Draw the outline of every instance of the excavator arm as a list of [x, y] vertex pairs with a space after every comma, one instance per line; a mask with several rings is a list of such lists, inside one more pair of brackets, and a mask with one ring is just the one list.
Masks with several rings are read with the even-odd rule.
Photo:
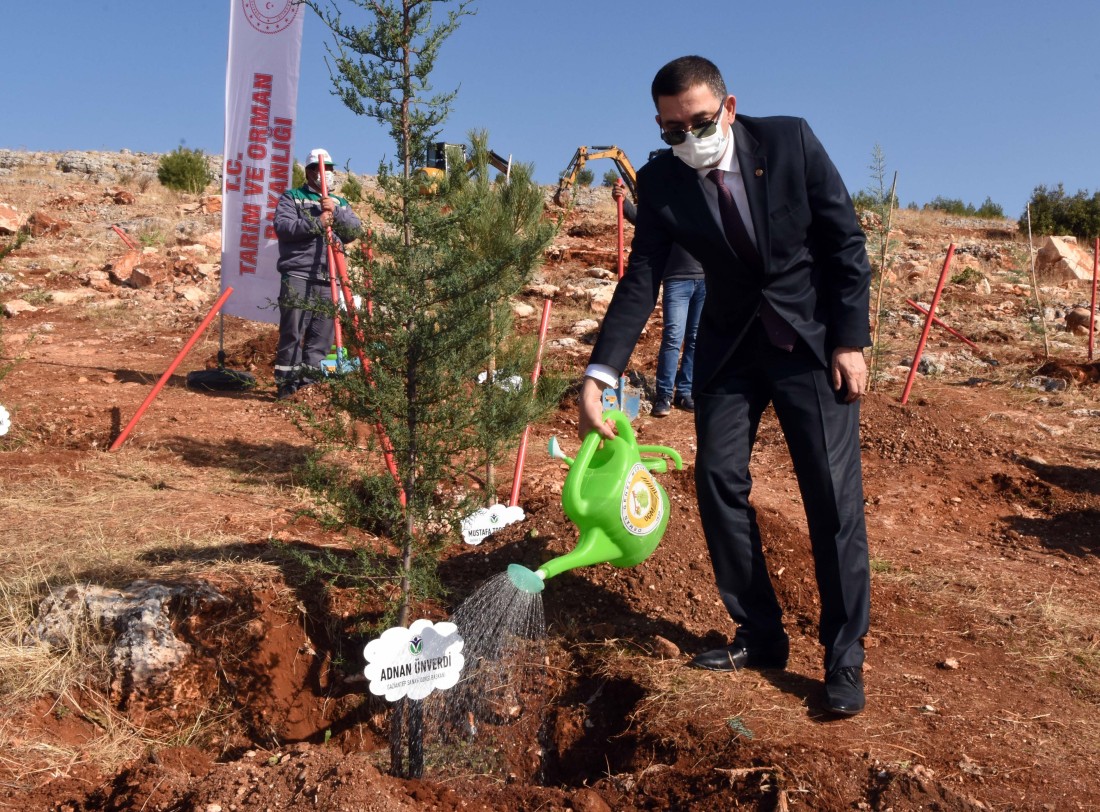
[[[439, 142], [429, 145], [426, 158], [422, 165], [415, 170], [420, 180], [420, 192], [426, 195], [434, 193], [438, 185], [445, 176], [450, 166], [456, 162], [465, 163], [467, 171], [473, 171], [474, 163], [466, 158], [466, 149], [464, 145]], [[488, 164], [505, 176], [506, 181], [510, 179], [512, 160], [511, 155], [506, 159], [491, 149], [488, 152]]]
[[588, 161], [603, 158], [610, 158], [614, 163], [632, 198], [636, 203], [636, 174], [634, 168], [624, 152], [616, 146], [580, 146], [561, 175], [558, 188], [554, 195], [554, 202], [561, 206], [567, 205], [578, 175]]

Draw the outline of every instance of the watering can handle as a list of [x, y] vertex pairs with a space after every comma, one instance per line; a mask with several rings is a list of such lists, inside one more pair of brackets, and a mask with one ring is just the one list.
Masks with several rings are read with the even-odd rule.
[[639, 454], [643, 456], [647, 454], [652, 455], [660, 455], [669, 457], [675, 465], [676, 470], [682, 470], [683, 464], [681, 455], [676, 451], [669, 447], [654, 445], [644, 445], [638, 447]]
[[591, 461], [601, 442], [615, 443], [626, 442], [633, 444], [634, 435], [627, 416], [618, 410], [610, 410], [603, 413], [603, 419], [615, 421], [618, 436], [610, 440], [606, 440], [595, 430], [589, 432], [585, 437], [571, 466], [571, 474], [564, 483], [569, 493], [563, 493], [563, 502], [567, 496], [570, 502], [578, 507], [581, 512], [586, 513], [590, 510], [590, 503], [582, 498], [580, 487]]

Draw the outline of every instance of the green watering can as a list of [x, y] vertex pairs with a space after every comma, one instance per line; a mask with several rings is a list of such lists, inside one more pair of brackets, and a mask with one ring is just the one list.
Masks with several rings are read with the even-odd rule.
[[656, 548], [668, 524], [671, 506], [667, 494], [652, 475], [667, 472], [669, 457], [678, 469], [682, 469], [682, 458], [675, 450], [662, 446], [638, 445], [628, 417], [619, 410], [604, 412], [604, 418], [615, 421], [617, 436], [607, 441], [594, 431], [586, 436], [575, 459], [565, 456], [553, 437], [548, 448], [552, 456], [564, 460], [570, 468], [563, 487], [562, 500], [564, 512], [578, 527], [580, 534], [575, 550], [546, 562], [535, 572], [518, 564], [508, 565], [508, 575], [514, 585], [525, 592], [536, 593], [543, 590], [545, 580], [568, 570], [605, 562], [621, 568], [636, 566], [650, 556]]

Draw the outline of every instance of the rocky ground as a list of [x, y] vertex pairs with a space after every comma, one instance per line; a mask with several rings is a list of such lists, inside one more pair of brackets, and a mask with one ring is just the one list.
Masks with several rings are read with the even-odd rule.
[[[1100, 739], [1100, 410], [1097, 367], [1071, 314], [1089, 303], [1089, 284], [1042, 278], [1036, 302], [1024, 242], [1009, 221], [977, 221], [903, 211], [893, 221], [891, 272], [883, 289], [875, 390], [862, 405], [863, 453], [874, 588], [865, 713], [839, 722], [822, 713], [816, 594], [800, 499], [778, 426], [767, 417], [754, 455], [754, 499], [793, 646], [788, 670], [721, 675], [685, 668], [693, 652], [726, 641], [732, 630], [716, 595], [694, 506], [692, 420], [686, 412], [635, 421], [642, 442], [674, 446], [685, 456], [685, 471], [662, 475], [675, 515], [653, 558], [633, 569], [594, 567], [553, 578], [544, 594], [548, 626], [544, 658], [518, 674], [510, 696], [459, 744], [429, 741], [425, 779], [404, 781], [388, 774], [387, 705], [367, 695], [357, 657], [378, 602], [349, 588], [308, 580], [295, 553], [346, 556], [358, 546], [386, 550], [386, 539], [326, 523], [302, 471], [314, 439], [297, 418], [317, 390], [305, 390], [299, 402], [275, 402], [271, 371], [275, 333], [271, 326], [227, 318], [224, 343], [230, 366], [255, 373], [260, 386], [248, 392], [214, 393], [188, 390], [184, 375], [213, 363], [219, 345], [216, 329], [200, 340], [119, 452], [106, 451], [218, 296], [219, 200], [167, 192], [155, 180], [156, 156], [84, 153], [62, 155], [0, 151], [0, 200], [33, 236], [0, 261], [0, 402], [11, 414], [11, 430], [0, 439], [0, 605], [0, 677], [9, 700], [0, 712], [0, 808], [65, 810], [462, 809], [670, 809], [1077, 810], [1100, 806], [1096, 756]], [[544, 296], [554, 300], [546, 367], [579, 376], [615, 274], [615, 217], [606, 189], [580, 193], [536, 283], [517, 305], [524, 331], [535, 332]], [[577, 534], [560, 510], [564, 469], [541, 450], [555, 434], [569, 452], [577, 447], [574, 412], [566, 404], [534, 428], [521, 497], [527, 517], [477, 547], [455, 544], [440, 571], [451, 598], [419, 612], [438, 621], [510, 562], [534, 564], [571, 548]], [[109, 622], [93, 630], [53, 622], [58, 605], [83, 606], [90, 616], [103, 604], [137, 606], [147, 639], [175, 641], [137, 680]], [[924, 321], [908, 301], [929, 304], [950, 243], [957, 251], [937, 315], [977, 347], [934, 326], [907, 404], [899, 402]], [[661, 320], [656, 313], [632, 361], [651, 381]], [[139, 246], [128, 250], [114, 225]]]

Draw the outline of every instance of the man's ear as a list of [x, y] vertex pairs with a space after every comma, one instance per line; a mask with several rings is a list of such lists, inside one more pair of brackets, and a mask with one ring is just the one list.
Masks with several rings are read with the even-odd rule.
[[725, 108], [727, 112], [729, 122], [731, 123], [735, 120], [736, 102], [736, 97], [732, 95], [728, 95], [725, 102]]

